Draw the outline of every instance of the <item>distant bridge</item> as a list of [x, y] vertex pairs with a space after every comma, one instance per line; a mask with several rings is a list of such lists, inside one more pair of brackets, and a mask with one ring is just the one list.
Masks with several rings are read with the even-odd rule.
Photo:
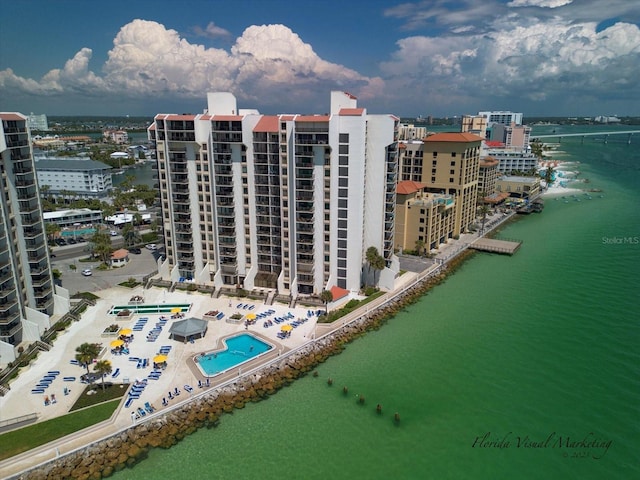
[[534, 135], [530, 136], [535, 139], [540, 139], [557, 138], [560, 144], [563, 137], [582, 137], [582, 141], [584, 141], [584, 137], [591, 137], [595, 136], [604, 138], [604, 143], [607, 143], [608, 137], [611, 135], [628, 135], [627, 142], [630, 145], [633, 134], [640, 134], [640, 130], [628, 130], [624, 131], [608, 131], [600, 132], [578, 133], [560, 133], [556, 134]]

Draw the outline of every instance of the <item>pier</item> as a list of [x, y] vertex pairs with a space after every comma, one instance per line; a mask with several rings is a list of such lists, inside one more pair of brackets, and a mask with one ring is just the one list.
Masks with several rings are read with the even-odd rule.
[[469, 245], [469, 248], [479, 251], [502, 254], [513, 255], [520, 247], [522, 243], [521, 241], [509, 240], [510, 241], [485, 238], [480, 238]]

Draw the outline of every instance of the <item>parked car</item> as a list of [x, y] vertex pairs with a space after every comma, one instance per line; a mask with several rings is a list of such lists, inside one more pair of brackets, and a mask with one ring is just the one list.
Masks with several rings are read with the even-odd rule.
[[78, 242], [73, 238], [69, 238], [67, 242], [67, 243], [71, 245], [71, 244], [75, 244]]
[[155, 244], [147, 244], [145, 247], [148, 249], [154, 251], [152, 250], [157, 250], [157, 245]]
[[141, 249], [136, 247], [132, 247], [128, 249], [129, 252], [135, 254], [141, 254]]
[[92, 270], [90, 269], [85, 269], [81, 272], [83, 276], [91, 276], [92, 274]]
[[114, 230], [111, 230], [110, 233], [111, 236], [117, 236], [118, 234], [118, 232]]
[[55, 241], [58, 246], [62, 246], [67, 245], [67, 243], [63, 238], [59, 238], [55, 240]]
[[78, 236], [77, 238], [76, 236], [76, 240], [78, 243], [82, 243], [86, 241], [83, 236]]

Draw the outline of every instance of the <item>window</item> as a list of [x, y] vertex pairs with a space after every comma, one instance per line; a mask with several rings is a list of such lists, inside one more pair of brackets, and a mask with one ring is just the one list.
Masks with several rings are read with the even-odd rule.
[[[455, 166], [456, 161], [455, 163], [455, 161], [451, 161], [450, 164], [451, 166]], [[454, 155], [455, 157], [455, 154]]]
[[348, 143], [349, 141], [349, 134], [348, 134], [343, 133], [339, 134], [339, 143]]
[[452, 152], [451, 155], [454, 159], [456, 156], [456, 152]]

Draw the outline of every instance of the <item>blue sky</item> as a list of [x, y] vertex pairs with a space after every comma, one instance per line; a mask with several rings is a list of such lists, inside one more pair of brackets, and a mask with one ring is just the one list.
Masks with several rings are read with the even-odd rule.
[[239, 108], [257, 108], [262, 113], [323, 113], [329, 109], [329, 91], [338, 89], [354, 94], [369, 113], [391, 113], [401, 116], [454, 116], [486, 110], [513, 110], [532, 116], [640, 115], [640, 11], [635, 0], [432, 0], [402, 2], [375, 0], [158, 0], [150, 1], [22, 0], [2, 3], [0, 22], [0, 110], [53, 115], [152, 115], [156, 113], [202, 112], [208, 91], [230, 91], [237, 97]]

